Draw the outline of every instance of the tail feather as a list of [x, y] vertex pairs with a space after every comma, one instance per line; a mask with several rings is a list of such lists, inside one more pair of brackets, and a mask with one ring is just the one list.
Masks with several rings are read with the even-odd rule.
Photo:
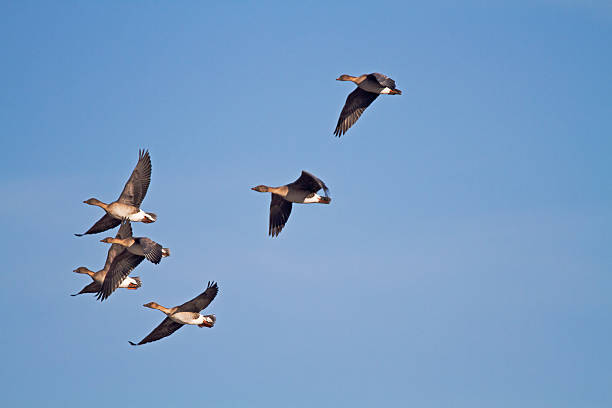
[[138, 276], [132, 277], [130, 277], [136, 281], [137, 288], [140, 288], [142, 286], [142, 282], [140, 278]]
[[157, 219], [157, 215], [154, 213], [148, 212], [150, 213], [146, 213], [145, 218], [146, 218], [150, 221], [148, 222], [155, 222]]
[[166, 257], [170, 256], [170, 249], [168, 248], [162, 248], [162, 257]]

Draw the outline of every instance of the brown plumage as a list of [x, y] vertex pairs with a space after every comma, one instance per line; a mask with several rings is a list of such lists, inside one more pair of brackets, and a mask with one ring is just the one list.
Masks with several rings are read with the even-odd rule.
[[[177, 313], [188, 312], [198, 314], [208, 306], [214, 299], [218, 293], [218, 285], [214, 282], [208, 282], [207, 288], [204, 292], [192, 299], [179, 306], [169, 309], [164, 308], [152, 302], [155, 307], [150, 306], [151, 304], [144, 305], [149, 307], [156, 308], [162, 311], [168, 315], [154, 330], [138, 343], [128, 341], [132, 345], [140, 345], [159, 340], [172, 334], [184, 325], [171, 319], [171, 316]], [[213, 324], [205, 327], [212, 327], [216, 319], [213, 314], [206, 317], [212, 317]]]
[[[93, 280], [93, 282], [86, 286], [79, 292], [70, 296], [74, 296], [86, 293], [98, 293], [102, 287], [102, 283], [105, 279], [113, 261], [123, 253], [127, 251], [126, 247], [116, 244], [112, 244], [108, 251], [104, 267], [95, 273], [84, 267], [80, 267], [74, 270], [74, 272], [86, 274], [90, 276]], [[132, 231], [129, 222], [121, 226], [115, 237], [121, 239], [131, 237]], [[142, 283], [139, 277], [132, 277], [133, 282], [126, 288], [131, 289], [136, 289], [142, 286]], [[118, 286], [124, 281], [122, 280], [117, 283]]]
[[74, 234], [80, 236], [99, 233], [113, 228], [119, 225], [123, 219], [129, 219], [133, 221], [141, 221], [147, 223], [154, 222], [157, 217], [154, 213], [147, 213], [139, 219], [134, 219], [135, 215], [140, 212], [140, 207], [150, 184], [152, 166], [149, 151], [139, 150], [139, 159], [119, 198], [114, 203], [106, 204], [94, 198], [88, 199], [84, 203], [101, 207], [106, 211], [106, 214], [95, 223], [89, 230], [82, 234]]
[[[300, 177], [292, 183], [278, 187], [271, 187], [263, 185], [253, 187], [252, 190], [260, 192], [270, 192], [271, 196], [269, 226], [269, 236], [277, 237], [284, 227], [292, 211], [292, 203], [318, 203], [329, 204], [332, 198], [328, 197], [329, 191], [324, 182], [315, 176], [303, 170]], [[326, 195], [322, 197], [316, 194], [322, 188]]]
[[376, 73], [372, 73], [355, 77], [348, 75], [342, 75], [336, 80], [349, 81], [354, 82], [358, 86], [354, 91], [350, 93], [341, 112], [334, 134], [339, 137], [346, 133], [351, 126], [353, 126], [368, 106], [381, 94], [394, 94], [401, 95], [401, 91], [396, 89], [394, 80], [382, 74]]
[[159, 244], [147, 237], [133, 237], [131, 226], [129, 221], [124, 221], [120, 230], [124, 228], [124, 232], [121, 238], [105, 238], [100, 242], [110, 243], [115, 246], [125, 249], [113, 259], [109, 267], [105, 277], [97, 294], [97, 299], [102, 301], [106, 299], [118, 288], [120, 284], [145, 258], [154, 264], [158, 264], [162, 258], [170, 255], [169, 248], [164, 248]]

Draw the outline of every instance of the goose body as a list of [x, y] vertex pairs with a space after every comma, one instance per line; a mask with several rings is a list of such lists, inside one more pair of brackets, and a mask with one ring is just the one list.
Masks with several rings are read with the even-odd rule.
[[[82, 294], [89, 293], [98, 293], [102, 286], [104, 280], [107, 273], [107, 269], [103, 269], [96, 272], [91, 271], [85, 267], [79, 267], [72, 272], [87, 274], [92, 278], [93, 282], [85, 286], [82, 290], [75, 294], [70, 295], [75, 296]], [[140, 288], [142, 285], [142, 280], [138, 277], [132, 277], [128, 276], [121, 281], [118, 287], [123, 288], [134, 290]]]
[[167, 316], [156, 328], [138, 343], [128, 342], [135, 346], [159, 340], [170, 335], [186, 324], [191, 325], [196, 325], [200, 327], [213, 327], [216, 321], [215, 315], [202, 315], [200, 312], [206, 308], [214, 299], [218, 292], [218, 285], [214, 282], [209, 282], [205, 291], [199, 295], [179, 306], [171, 308], [166, 308], [154, 302], [147, 303], [143, 306], [162, 311]]
[[122, 249], [122, 252], [117, 255], [108, 266], [108, 270], [104, 279], [97, 293], [98, 300], [104, 300], [110, 296], [125, 280], [134, 268], [136, 268], [145, 258], [155, 264], [159, 263], [163, 257], [171, 256], [169, 248], [164, 248], [158, 243], [146, 237], [132, 237], [132, 229], [129, 221], [124, 221], [120, 229], [120, 236], [114, 238], [110, 237], [104, 238], [101, 242], [112, 244], [112, 247], [116, 246]]
[[105, 211], [109, 214], [114, 218], [120, 220], [128, 220], [133, 222], [137, 222], [152, 223], [157, 219], [155, 214], [145, 212], [139, 208], [135, 206], [118, 202], [117, 201], [110, 204], [106, 207]]
[[340, 115], [334, 134], [339, 137], [346, 133], [351, 126], [356, 122], [365, 110], [380, 94], [401, 95], [402, 92], [396, 88], [394, 80], [380, 73], [365, 74], [357, 77], [347, 75], [342, 75], [336, 80], [353, 82], [358, 86], [355, 90], [349, 94]]
[[156, 214], [141, 210], [140, 206], [147, 192], [150, 183], [151, 173], [151, 162], [149, 152], [140, 150], [139, 153], [139, 159], [119, 198], [115, 201], [107, 204], [95, 198], [91, 198], [85, 201], [86, 204], [97, 206], [105, 210], [106, 214], [93, 225], [89, 230], [82, 234], [74, 234], [80, 236], [102, 232], [113, 228], [117, 226], [124, 220], [136, 222], [150, 223], [155, 222], [157, 218]]
[[[98, 293], [101, 289], [108, 272], [114, 260], [124, 252], [126, 248], [117, 244], [113, 244], [108, 251], [106, 261], [104, 266], [101, 270], [94, 272], [85, 267], [79, 267], [72, 272], [86, 274], [92, 278], [93, 282], [86, 286], [79, 292], [71, 296], [74, 296], [85, 293]], [[143, 285], [139, 277], [131, 277], [127, 276], [119, 282], [118, 288], [137, 289]], [[128, 224], [121, 226], [115, 238], [125, 238], [131, 235], [131, 229]]]
[[313, 192], [306, 190], [294, 189], [290, 189], [287, 194], [283, 196], [284, 199], [293, 203], [301, 203], [305, 204], [312, 203], [329, 203], [325, 201], [328, 197], [325, 198]]
[[[252, 190], [260, 192], [271, 192], [271, 197], [269, 227], [269, 235], [275, 237], [282, 231], [292, 211], [292, 203], [306, 204], [315, 203], [329, 204], [332, 200], [328, 195], [328, 189], [324, 182], [306, 171], [302, 171], [301, 175], [295, 182], [279, 187], [272, 187], [264, 185], [260, 185], [252, 188]], [[318, 195], [317, 192], [323, 188], [325, 196]]]
[[185, 312], [176, 312], [167, 316], [175, 322], [182, 324], [197, 325], [205, 325], [205, 323], [214, 324], [214, 319], [209, 316], [205, 316], [199, 313]]

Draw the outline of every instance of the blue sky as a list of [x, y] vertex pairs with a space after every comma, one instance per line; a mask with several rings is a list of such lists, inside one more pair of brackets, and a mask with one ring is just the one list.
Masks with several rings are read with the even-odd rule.
[[[428, 407], [608, 407], [612, 405], [611, 321], [612, 135], [612, 7], [606, 2], [549, 1], [528, 2], [349, 2], [338, 3], [226, 2], [3, 2], [0, 6], [1, 77], [0, 243], [3, 259], [0, 305], [4, 311], [0, 404], [4, 406], [173, 406], [191, 404], [219, 407], [405, 406]], [[133, 273], [144, 280], [139, 291], [118, 291], [103, 304], [88, 295], [70, 297], [90, 279], [71, 272], [78, 266], [100, 269], [108, 246], [99, 242], [106, 234], [75, 238], [101, 216], [101, 210], [81, 203], [88, 198], [115, 200], [136, 162], [139, 148], [149, 148], [153, 164], [152, 182], [142, 208], [159, 214], [156, 224], [134, 225], [134, 234], [149, 236], [173, 250], [158, 267], [145, 262]], [[295, 180], [303, 168], [322, 178], [331, 189], [332, 205], [295, 206], [288, 224], [277, 240], [267, 237], [269, 196], [249, 190], [257, 184], [280, 185]], [[171, 337], [137, 349], [127, 342], [141, 339], [163, 319], [162, 313], [141, 306], [150, 301], [173, 307], [201, 292], [209, 279], [219, 281], [220, 294], [207, 310], [218, 317], [213, 330], [185, 327]], [[404, 95], [380, 97], [341, 140], [331, 135], [351, 84], [334, 80], [338, 75], [382, 72], [394, 78]]]

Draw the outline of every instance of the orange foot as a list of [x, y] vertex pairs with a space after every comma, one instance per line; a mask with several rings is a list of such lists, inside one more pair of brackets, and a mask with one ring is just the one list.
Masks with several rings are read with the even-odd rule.
[[131, 289], [133, 290], [138, 289], [138, 286], [136, 284], [130, 283], [128, 287], [127, 288], [127, 289]]

